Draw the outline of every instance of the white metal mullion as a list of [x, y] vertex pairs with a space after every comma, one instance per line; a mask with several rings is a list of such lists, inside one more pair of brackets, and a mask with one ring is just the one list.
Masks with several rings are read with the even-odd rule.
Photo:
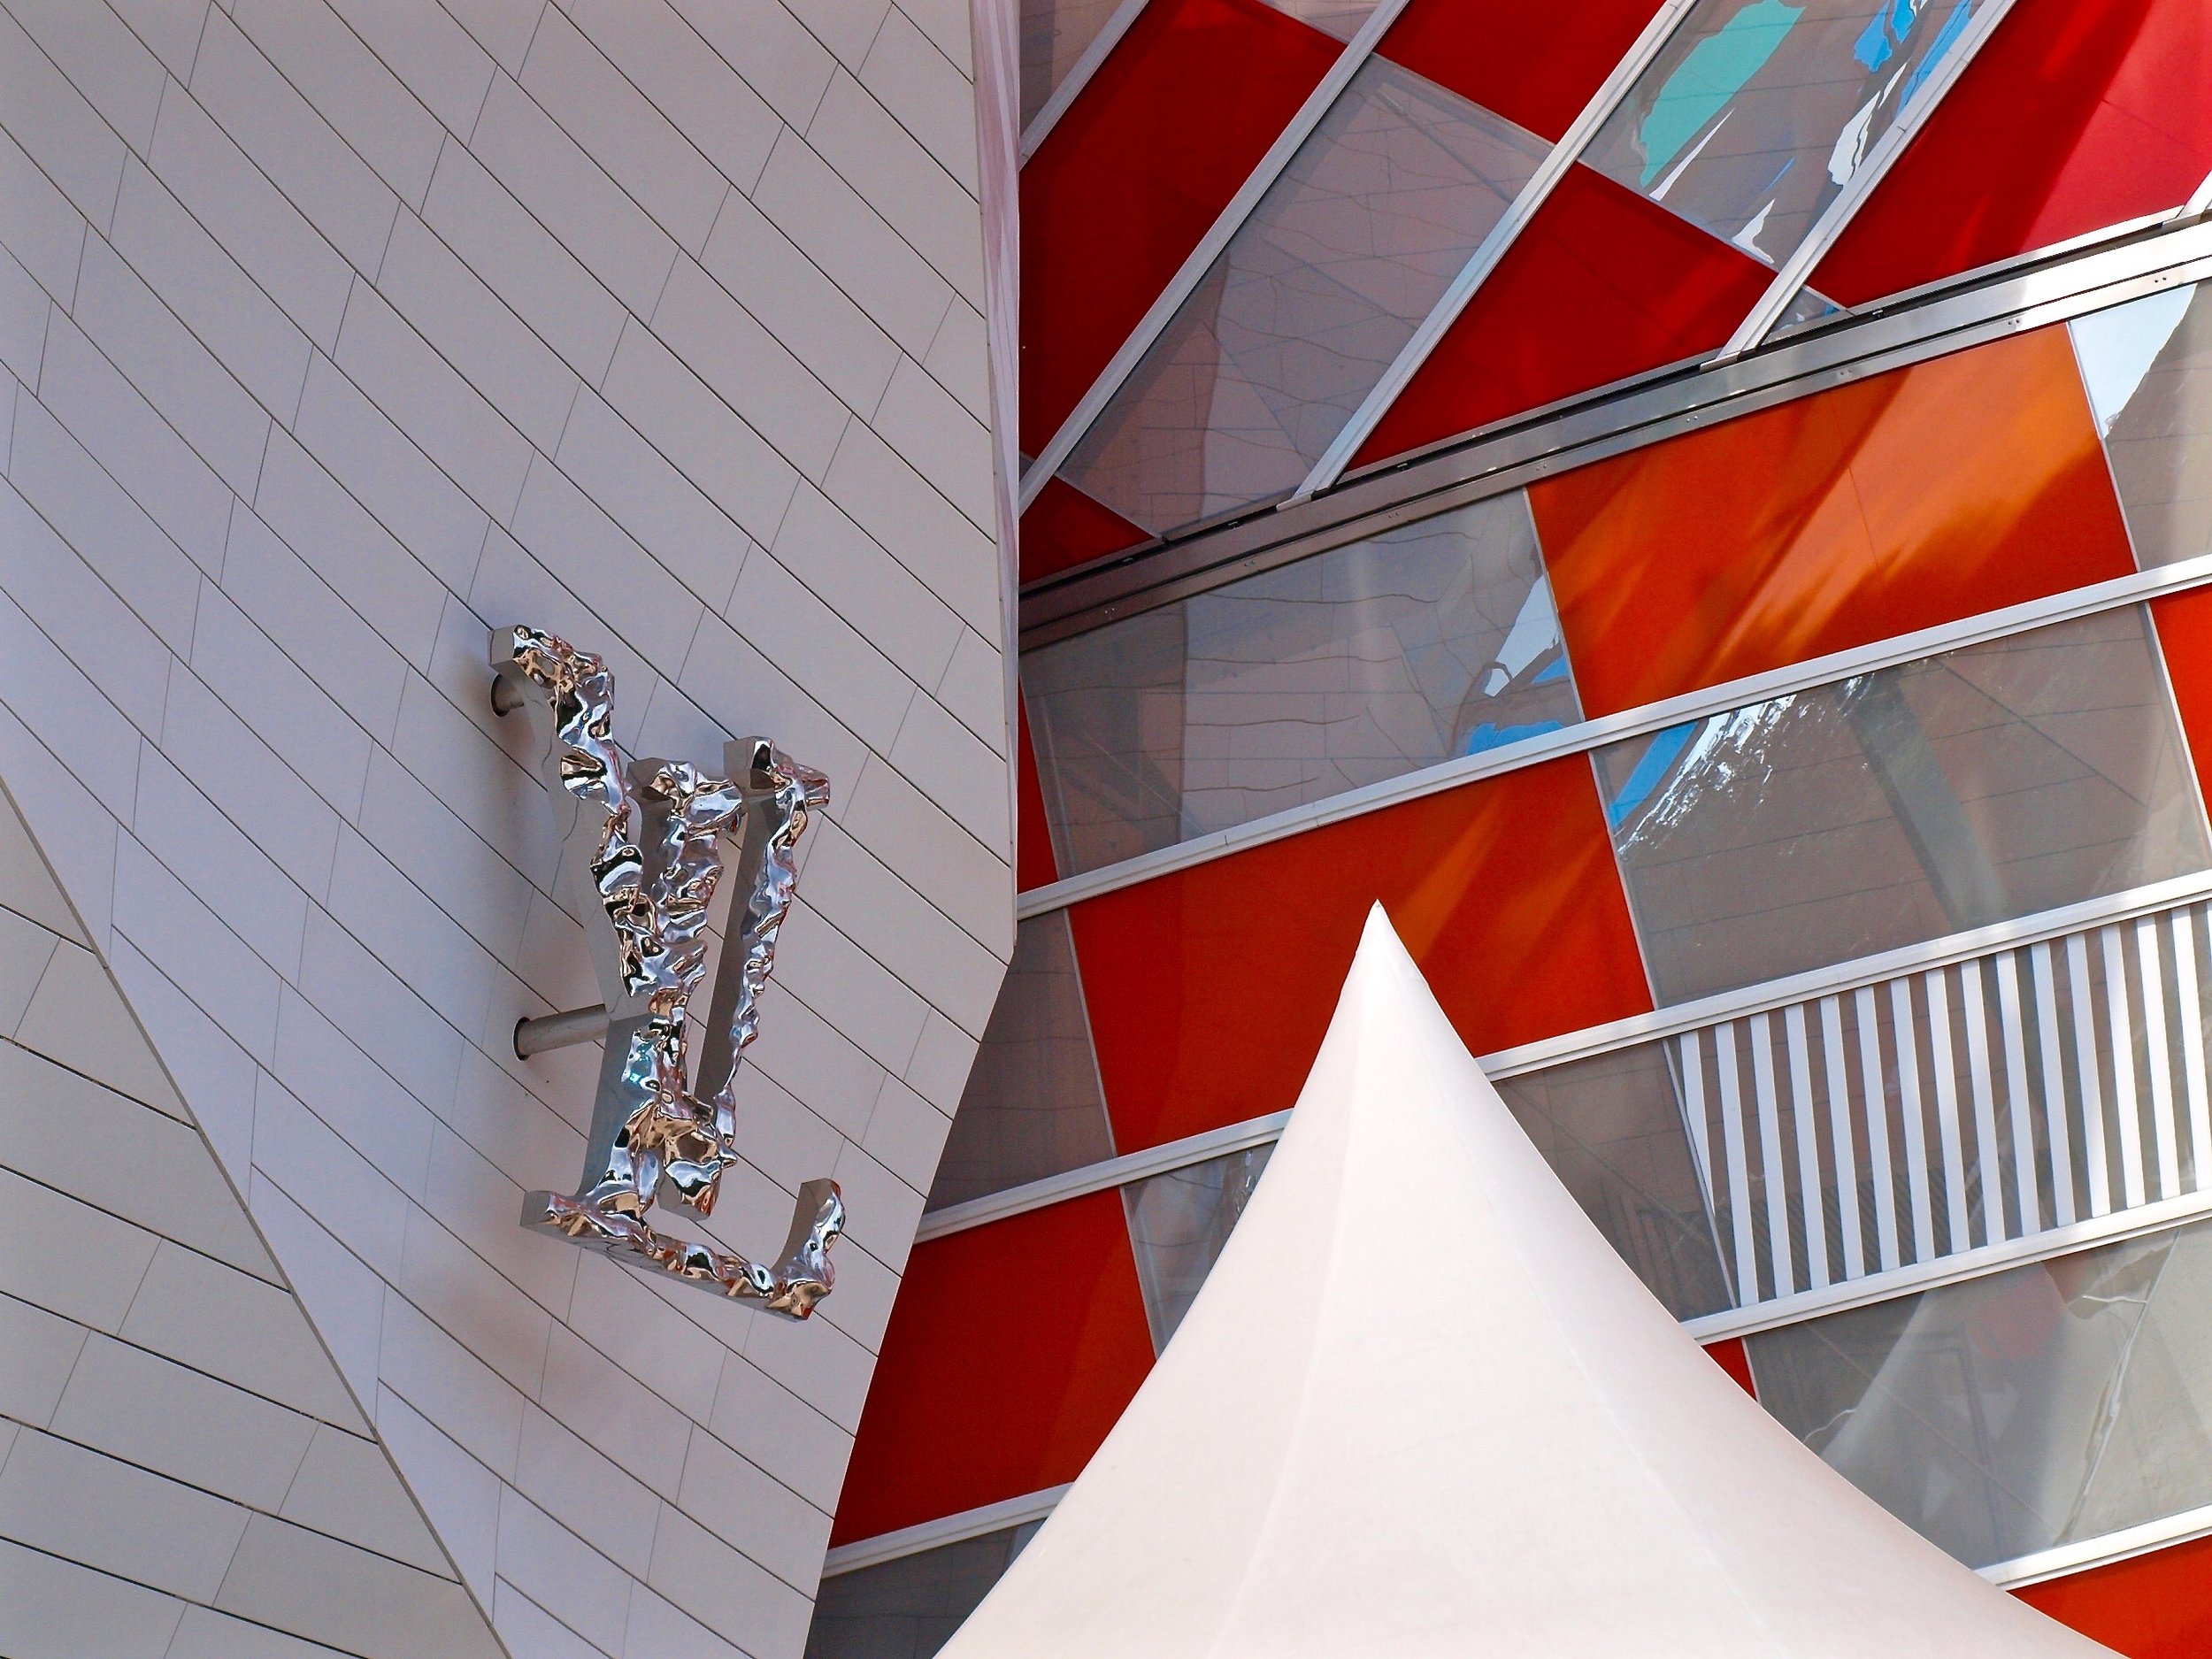
[[2158, 1159], [2157, 1187], [2160, 1199], [2176, 1198], [2180, 1193], [2177, 1139], [2172, 1079], [2175, 1060], [2166, 1022], [2164, 979], [2159, 953], [2157, 917], [2145, 916], [2135, 922], [2137, 956], [2143, 993], [2146, 1062], [2149, 1073], [2154, 1149]]
[[1018, 137], [1018, 162], [1025, 165], [1145, 8], [1148, 0], [1123, 0]]
[[1767, 1298], [1761, 1296], [1757, 1259], [1752, 1224], [1745, 1132], [1735, 1041], [1735, 1025], [1732, 1021], [1712, 1030], [1722, 1120], [1724, 1155], [1726, 1163], [1732, 1238], [1736, 1271], [1738, 1304], [1746, 1307]]
[[1145, 314], [1126, 341], [1022, 476], [1018, 505], [1025, 511], [1065, 461], [1233, 238], [1394, 22], [1409, 0], [1381, 0], [1373, 12]]
[[2034, 988], [2041, 1075], [2043, 1112], [2051, 1167], [2055, 1226], [2066, 1226], [2075, 1222], [2078, 1209], [2068, 1119], [2068, 1094], [2063, 1061], [2062, 1033], [2056, 1009], [2054, 962], [2050, 941], [2043, 941], [2030, 946], [2029, 957]]
[[1860, 165], [1781, 266], [1766, 292], [1712, 362], [1725, 362], [1754, 349], [1765, 339], [1858, 211], [2010, 10], [2013, 0], [1993, 0], [1990, 7], [1973, 20]]
[[1895, 1205], [1894, 1185], [1888, 1133], [1887, 1101], [1875, 993], [1870, 986], [1854, 993], [1862, 1067], [1862, 1085], [1868, 1135], [1870, 1173], [1875, 1207], [1878, 1250], [1882, 1271], [1893, 1271], [1902, 1263]]
[[1796, 1283], [1787, 1205], [1788, 1189], [1787, 1165], [1782, 1151], [1778, 1094], [1773, 1064], [1771, 1016], [1762, 1012], [1748, 1021], [1755, 1097], [1757, 1108], [1766, 1213], [1769, 1228], [1769, 1253], [1776, 1296], [1793, 1294]]
[[1949, 971], [1939, 968], [1921, 977], [1929, 1011], [1931, 1065], [1935, 1095], [1944, 1188], [1943, 1198], [1948, 1239], [1946, 1255], [1972, 1248], [1962, 1143], [1962, 1104], [1959, 1096], [1953, 1036], [1953, 1009]]
[[1921, 1092], [1910, 993], [1911, 979], [1900, 979], [1891, 982], [1892, 1029], [1897, 1060], [1905, 1156], [1916, 1262], [1927, 1262], [1934, 1257], [1933, 1216], [1927, 1156], [1924, 1110]]
[[1855, 1153], [1852, 1136], [1849, 1087], [1842, 1030], [1840, 997], [1828, 996], [1820, 1001], [1830, 1128], [1834, 1162], [1836, 1199], [1841, 1238], [1843, 1277], [1848, 1280], [1865, 1274], [1863, 1219], [1859, 1205]]
[[2090, 984], [2086, 933], [2076, 933], [2065, 940], [2075, 1037], [2089, 1216], [2093, 1217], [2105, 1216], [2111, 1210], [2108, 1143], [2104, 1116], [2101, 1080], [2098, 1065], [2095, 1010]]
[[1978, 959], [1960, 964], [1961, 1003], [1978, 1144], [1977, 1151], [1983, 1208], [1983, 1243], [1993, 1244], [2009, 1237], [1995, 1115], [1994, 1086], [1987, 1041], [1987, 1006], [1983, 987], [1983, 963]]
[[1832, 1281], [1827, 1248], [1824, 1183], [1819, 1165], [1819, 1148], [1805, 1004], [1797, 1003], [1786, 1010], [1783, 1017], [1798, 1152], [1799, 1186], [1806, 1237], [1805, 1247], [1811, 1289], [1823, 1288]]
[[2212, 1186], [2212, 1092], [2208, 1092], [2202, 1024], [2203, 1012], [2197, 963], [2193, 916], [2196, 907], [2185, 906], [2172, 911], [2170, 923], [2175, 948], [2179, 1029], [2190, 1133], [2193, 1185], [2200, 1188]]
[[2212, 174], [2208, 174], [2182, 209], [2178, 217], [2185, 218], [2195, 217], [2212, 211]]
[[2040, 1229], [2042, 1210], [2033, 1142], [2032, 1125], [2027, 1073], [2027, 1046], [2019, 984], [2020, 961], [2018, 952], [2008, 949], [1995, 956], [1993, 970], [1996, 977], [2008, 1114], [2015, 1163], [2015, 1191], [2023, 1237]]
[[2115, 925], [2099, 930], [2106, 979], [2107, 1016], [2111, 1044], [2115, 1103], [2121, 1165], [2123, 1208], [2133, 1209], [2147, 1202], [2140, 1118], [2133, 1053], [2134, 1029], [2128, 1000], [2124, 950], [2120, 927]]
[[1667, 0], [1528, 180], [1503, 216], [1476, 249], [1340, 432], [1319, 458], [1291, 499], [1303, 499], [1333, 484], [1472, 298], [1663, 47], [1696, 0]]

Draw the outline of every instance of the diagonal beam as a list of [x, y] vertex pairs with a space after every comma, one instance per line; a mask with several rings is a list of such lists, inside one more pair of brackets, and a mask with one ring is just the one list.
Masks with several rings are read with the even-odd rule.
[[1066, 459], [1235, 235], [1399, 16], [1409, 0], [1381, 0], [1179, 269], [1101, 374], [1023, 475], [1018, 505], [1025, 511]]
[[1666, 0], [1529, 180], [1504, 216], [1482, 242], [1290, 499], [1302, 501], [1333, 484], [1470, 302], [1682, 21], [1695, 0]]
[[1122, 0], [1018, 138], [1018, 162], [1026, 164], [1145, 8], [1148, 0]]
[[1856, 214], [2011, 9], [2013, 0], [1996, 0], [1970, 22], [1945, 59], [1939, 63], [1784, 264], [1764, 294], [1722, 349], [1708, 361], [1709, 365], [1727, 363], [1758, 347], [1774, 328], [1822, 259], [1832, 249]]

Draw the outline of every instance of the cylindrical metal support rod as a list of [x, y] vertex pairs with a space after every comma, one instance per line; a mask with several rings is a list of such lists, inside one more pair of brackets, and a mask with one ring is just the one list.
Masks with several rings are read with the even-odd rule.
[[595, 1005], [517, 1021], [512, 1041], [518, 1057], [526, 1058], [549, 1050], [597, 1040], [604, 1035], [609, 1026], [609, 1013], [605, 1005]]

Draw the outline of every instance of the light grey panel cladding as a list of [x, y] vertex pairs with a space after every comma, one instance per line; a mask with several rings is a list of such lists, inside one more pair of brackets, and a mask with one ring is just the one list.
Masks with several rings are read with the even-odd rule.
[[[911, 1233], [1013, 938], [1002, 490], [988, 429], [993, 384], [1010, 389], [1010, 245], [982, 205], [1012, 134], [979, 127], [965, 4], [549, 0], [0, 0], [0, 770], [84, 921], [30, 912], [53, 959], [10, 976], [0, 918], [0, 1010], [73, 1074], [119, 1046], [53, 1018], [63, 980], [106, 958], [162, 1057], [113, 1085], [169, 1124], [196, 1123], [214, 1153], [165, 1190], [87, 1197], [52, 1171], [0, 1179], [0, 1257], [50, 1224], [99, 1235], [101, 1251], [23, 1268], [24, 1321], [50, 1317], [234, 1389], [233, 1336], [288, 1283], [338, 1368], [319, 1383], [296, 1351], [248, 1343], [273, 1408], [384, 1441], [459, 1573], [516, 1653], [798, 1655], [843, 1468]], [[581, 929], [556, 897], [550, 818], [514, 731], [487, 706], [486, 630], [519, 620], [554, 629], [609, 658], [625, 745], [710, 763], [726, 737], [764, 731], [833, 781], [740, 1102], [743, 1147], [710, 1230], [741, 1251], [779, 1238], [799, 1179], [829, 1172], [849, 1196], [840, 1291], [805, 1327], [775, 1329], [685, 1286], [657, 1286], [515, 1225], [522, 1190], [573, 1178], [596, 1054], [513, 1057], [515, 1020], [593, 1000]], [[347, 1498], [346, 1443], [310, 1440], [283, 1500], [249, 1527], [213, 1607], [142, 1604], [177, 1654], [261, 1651], [234, 1632], [295, 1617], [280, 1590], [303, 1537], [419, 1569], [420, 1539]], [[196, 1328], [138, 1304], [142, 1281], [192, 1286], [214, 1312]], [[112, 1455], [198, 1491], [187, 1451], [154, 1438]], [[336, 1597], [293, 1636], [349, 1648], [356, 1605]], [[247, 1232], [188, 1195], [224, 1176], [247, 1196]], [[0, 1386], [42, 1400], [51, 1380], [27, 1359]], [[0, 879], [22, 862], [0, 825]]]

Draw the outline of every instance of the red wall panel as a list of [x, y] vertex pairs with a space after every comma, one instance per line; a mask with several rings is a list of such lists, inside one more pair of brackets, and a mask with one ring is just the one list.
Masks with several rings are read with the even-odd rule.
[[1048, 480], [1020, 518], [1018, 530], [1019, 576], [1023, 582], [1033, 581], [1107, 555], [1138, 546], [1153, 540], [1149, 533], [1133, 525], [1094, 499], [1056, 477]]
[[1623, 57], [1656, 10], [1655, 0], [1563, 0], [1535, 7], [1517, 0], [1414, 0], [1378, 45], [1381, 55], [1555, 142]]
[[2212, 166], [2212, 8], [2200, 0], [2020, 0], [1814, 274], [1812, 286], [1846, 305], [1858, 304], [2185, 203]]
[[1021, 171], [1021, 449], [1032, 456], [1041, 450], [1335, 59], [1340, 42], [1256, 0], [1153, 0]]
[[2212, 1539], [2202, 1539], [2015, 1591], [2015, 1595], [2054, 1618], [2133, 1659], [2202, 1659], [2212, 1653]]
[[1584, 709], [1592, 717], [2131, 572], [2132, 554], [2065, 330], [2055, 326], [1879, 375], [1653, 445], [1532, 486], [1530, 495]]
[[1354, 457], [1360, 466], [1720, 347], [1771, 281], [1767, 267], [1589, 168], [1576, 164], [1560, 183]]
[[2212, 797], [2212, 588], [2200, 588], [2151, 602], [2151, 611], [2177, 705], [2201, 788]]
[[1072, 1480], [1116, 1420], [1152, 1366], [1153, 1352], [1120, 1195], [1109, 1190], [917, 1245], [894, 1307], [836, 1513], [833, 1545], [875, 1535]]
[[1647, 1010], [1650, 1001], [1589, 764], [1579, 755], [1549, 762], [1302, 833], [1081, 902], [1071, 915], [1116, 1143], [1125, 1153], [1291, 1106], [1317, 1053], [1370, 905], [1379, 899], [1470, 1047], [1480, 1053]]
[[1020, 892], [1045, 886], [1059, 879], [1025, 704], [1025, 695], [1018, 697], [1017, 887]]

